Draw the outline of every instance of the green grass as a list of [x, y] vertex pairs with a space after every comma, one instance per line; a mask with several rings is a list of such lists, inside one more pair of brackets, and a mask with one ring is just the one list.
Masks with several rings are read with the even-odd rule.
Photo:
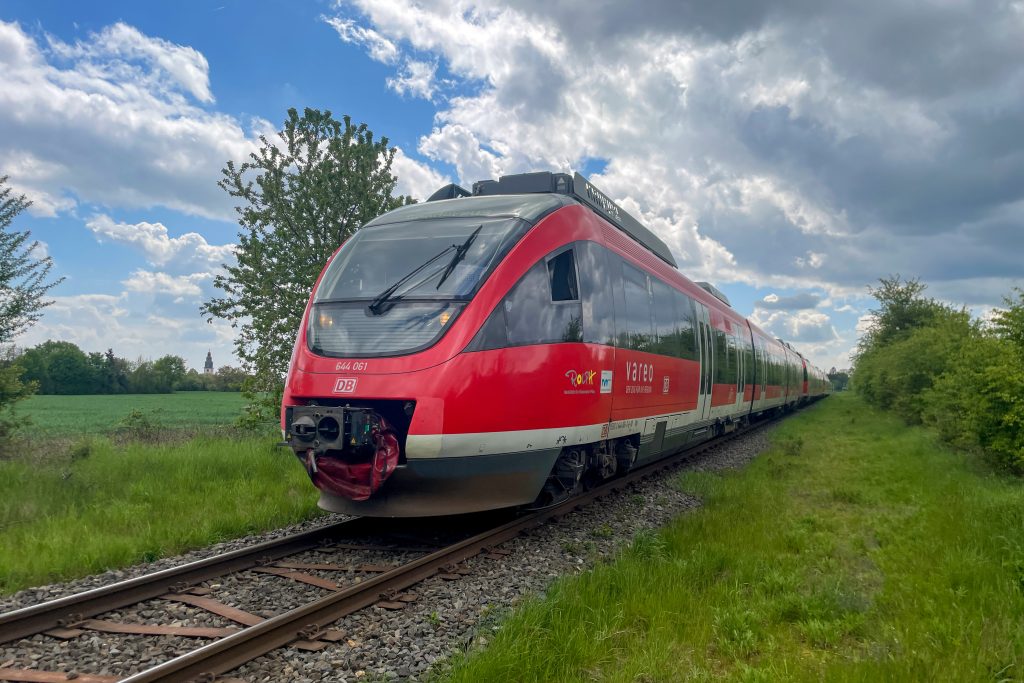
[[33, 424], [24, 432], [24, 436], [72, 437], [85, 434], [102, 434], [114, 432], [132, 411], [138, 411], [152, 424], [162, 429], [195, 430], [231, 425], [241, 412], [246, 400], [238, 392], [179, 392], [171, 394], [145, 394], [70, 396], [42, 395], [33, 396], [17, 406], [18, 413], [29, 417]]
[[317, 515], [316, 494], [304, 471], [288, 451], [274, 447], [275, 440], [267, 437], [239, 439], [205, 436], [174, 444], [130, 444], [120, 448], [101, 438], [79, 444], [72, 456], [26, 457], [0, 462], [0, 593], [9, 593], [24, 587], [62, 580], [165, 556], [245, 534], [278, 527]]
[[836, 396], [783, 423], [773, 436], [774, 449], [738, 473], [688, 473], [680, 485], [704, 499], [704, 508], [682, 517], [660, 533], [641, 536], [613, 562], [555, 584], [546, 600], [534, 600], [514, 612], [486, 648], [458, 659], [447, 677], [455, 681], [664, 681], [725, 679], [739, 681], [874, 681], [885, 680], [1000, 681], [1024, 679], [1024, 482], [986, 472], [976, 462], [942, 448], [931, 434], [865, 407], [852, 395]]

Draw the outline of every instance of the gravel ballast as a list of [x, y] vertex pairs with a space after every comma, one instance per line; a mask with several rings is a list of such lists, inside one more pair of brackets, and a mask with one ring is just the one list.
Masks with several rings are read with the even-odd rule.
[[[412, 588], [419, 599], [397, 612], [371, 606], [334, 624], [346, 638], [315, 653], [285, 647], [240, 667], [230, 675], [249, 681], [294, 681], [421, 680], [453, 651], [486, 644], [496, 618], [526, 598], [542, 594], [555, 578], [581, 572], [608, 558], [640, 532], [661, 527], [679, 515], [700, 505], [700, 501], [680, 491], [675, 483], [677, 473], [689, 470], [718, 470], [741, 467], [767, 447], [769, 426], [738, 438], [522, 535], [500, 546], [510, 553], [497, 560], [478, 555], [462, 564], [471, 573], [451, 582], [436, 576]], [[14, 666], [122, 676], [148, 668], [209, 641], [169, 636], [128, 636], [91, 633], [63, 642], [42, 635], [0, 647], [0, 662]], [[15, 609], [343, 520], [340, 515], [326, 515], [313, 521], [220, 544], [180, 556], [69, 582], [25, 590], [0, 602], [0, 612]], [[280, 577], [248, 571], [208, 582], [213, 598], [266, 618], [326, 594], [324, 590]], [[102, 617], [132, 623], [171, 623], [190, 626], [233, 626], [232, 622], [192, 607], [153, 600]], [[375, 563], [397, 564], [416, 556], [368, 550], [317, 551], [291, 557], [289, 561], [348, 564]], [[358, 572], [309, 572], [345, 586], [366, 578]]]

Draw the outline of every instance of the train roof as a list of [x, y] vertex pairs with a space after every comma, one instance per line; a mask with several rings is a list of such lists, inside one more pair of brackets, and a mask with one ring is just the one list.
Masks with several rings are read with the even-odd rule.
[[365, 227], [376, 226], [404, 221], [443, 218], [474, 217], [514, 217], [533, 223], [554, 210], [572, 202], [566, 197], [553, 194], [521, 194], [517, 195], [474, 197], [467, 199], [429, 200], [424, 203], [412, 204], [397, 208], [368, 222]]
[[[524, 203], [524, 209], [535, 216], [536, 221], [547, 212], [574, 200], [591, 209], [672, 267], [678, 267], [668, 246], [657, 236], [614, 202], [579, 173], [571, 175], [563, 173], [535, 172], [502, 176], [497, 180], [486, 180], [475, 182], [472, 187], [472, 193], [454, 184], [444, 186], [428, 198], [423, 207], [438, 202], [446, 207], [446, 211], [481, 210], [486, 205], [479, 203], [485, 199], [497, 202], [494, 206], [507, 206], [499, 202]], [[546, 209], [541, 209], [542, 204], [532, 205], [537, 197], [562, 198], [562, 203]], [[402, 213], [400, 220], [428, 217], [430, 209], [424, 209], [428, 214]], [[385, 215], [389, 218], [399, 212], [408, 211], [412, 207], [404, 207]], [[379, 224], [382, 219], [376, 219], [367, 225]], [[449, 215], [487, 215], [482, 213]], [[526, 215], [520, 215], [526, 220], [532, 220]], [[475, 205], [472, 209], [465, 205]]]

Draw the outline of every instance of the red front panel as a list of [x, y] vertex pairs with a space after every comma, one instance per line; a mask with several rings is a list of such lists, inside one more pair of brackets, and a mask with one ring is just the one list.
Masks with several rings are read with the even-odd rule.
[[[624, 352], [608, 346], [574, 343], [525, 346], [461, 354], [438, 366], [397, 376], [364, 373], [362, 365], [339, 374], [295, 372], [290, 393], [295, 397], [352, 396], [353, 400], [392, 399], [416, 400], [417, 405], [410, 434], [450, 434], [509, 431], [586, 425], [696, 409], [699, 377], [699, 363], [638, 352]], [[626, 358], [616, 363], [616, 353]]]

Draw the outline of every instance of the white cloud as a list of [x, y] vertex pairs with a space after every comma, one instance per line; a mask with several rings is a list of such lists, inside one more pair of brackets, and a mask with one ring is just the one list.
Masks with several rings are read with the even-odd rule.
[[122, 283], [127, 291], [154, 294], [166, 294], [178, 299], [176, 303], [184, 303], [186, 299], [194, 303], [199, 300], [203, 293], [200, 284], [211, 279], [212, 275], [208, 273], [197, 273], [189, 275], [171, 275], [161, 272], [154, 272], [141, 269], [137, 269]]
[[163, 267], [172, 266], [176, 269], [200, 269], [207, 272], [220, 270], [222, 264], [234, 263], [234, 244], [210, 245], [203, 236], [195, 232], [188, 232], [176, 237], [170, 237], [168, 230], [162, 223], [141, 222], [133, 224], [116, 222], [107, 215], [99, 214], [88, 220], [85, 225], [100, 239], [133, 246], [141, 250], [150, 265]]
[[780, 338], [796, 343], [802, 342], [819, 344], [839, 339], [840, 337], [827, 314], [821, 311], [805, 309], [793, 311], [756, 309], [750, 317], [751, 321]]
[[158, 84], [170, 93], [181, 87], [203, 103], [212, 103], [214, 99], [209, 87], [209, 69], [207, 61], [203, 55], [191, 47], [177, 45], [165, 40], [144, 35], [134, 27], [119, 22], [93, 35], [89, 42], [80, 42], [70, 45], [50, 37], [49, 44], [55, 54], [62, 58], [78, 62], [80, 66], [88, 65], [98, 76], [115, 79], [131, 70], [126, 64], [136, 59], [152, 67], [148, 74], [148, 85]]
[[433, 99], [436, 86], [435, 82], [437, 63], [413, 60], [406, 60], [399, 75], [386, 79], [387, 86], [401, 95], [413, 95], [429, 100]]
[[144, 208], [159, 206], [208, 217], [232, 219], [231, 200], [216, 184], [225, 161], [242, 159], [256, 147], [256, 134], [272, 127], [259, 118], [245, 126], [233, 117], [202, 108], [213, 101], [206, 58], [192, 48], [147, 36], [126, 24], [118, 23], [71, 44], [49, 36], [43, 46], [16, 24], [0, 21], [0, 167], [12, 175], [12, 184], [35, 201], [34, 212], [47, 216], [73, 207], [78, 200], [123, 207]]
[[497, 178], [503, 172], [497, 155], [482, 148], [480, 142], [468, 128], [458, 125], [450, 125], [440, 129], [434, 129], [433, 133], [421, 140], [419, 151], [432, 160], [446, 162], [454, 165], [462, 182], [468, 184], [475, 180]]
[[764, 319], [786, 338], [803, 338], [844, 367], [856, 333], [851, 327], [837, 331], [822, 309], [841, 302], [838, 313], [857, 313], [846, 301], [863, 302], [865, 285], [892, 271], [921, 276], [938, 291], [976, 306], [995, 304], [1022, 275], [1024, 200], [1024, 139], [1017, 135], [1024, 106], [1020, 94], [1024, 79], [1024, 13], [1001, 6], [981, 15], [966, 4], [913, 6], [901, 0], [854, 11], [840, 4], [777, 3], [771, 6], [653, 1], [640, 13], [627, 4], [514, 0], [500, 8], [473, 0], [353, 0], [336, 3], [347, 22], [373, 30], [396, 47], [395, 69], [402, 70], [403, 59], [432, 60], [459, 86], [432, 94], [444, 103], [417, 149], [429, 159], [453, 165], [459, 183], [533, 170], [573, 170], [595, 159], [605, 165], [594, 181], [668, 243], [686, 275], [724, 285], [735, 282], [820, 297], [819, 310], [775, 311]]
[[397, 194], [408, 195], [422, 201], [443, 186], [452, 182], [448, 177], [439, 173], [428, 165], [415, 160], [407, 156], [401, 148], [397, 148], [392, 164], [392, 172], [398, 179], [396, 190]]
[[385, 38], [375, 30], [364, 27], [357, 26], [354, 21], [333, 17], [323, 16], [322, 20], [336, 30], [342, 41], [362, 46], [366, 49], [370, 57], [377, 61], [387, 64], [395, 62], [398, 56], [398, 50], [393, 42]]

